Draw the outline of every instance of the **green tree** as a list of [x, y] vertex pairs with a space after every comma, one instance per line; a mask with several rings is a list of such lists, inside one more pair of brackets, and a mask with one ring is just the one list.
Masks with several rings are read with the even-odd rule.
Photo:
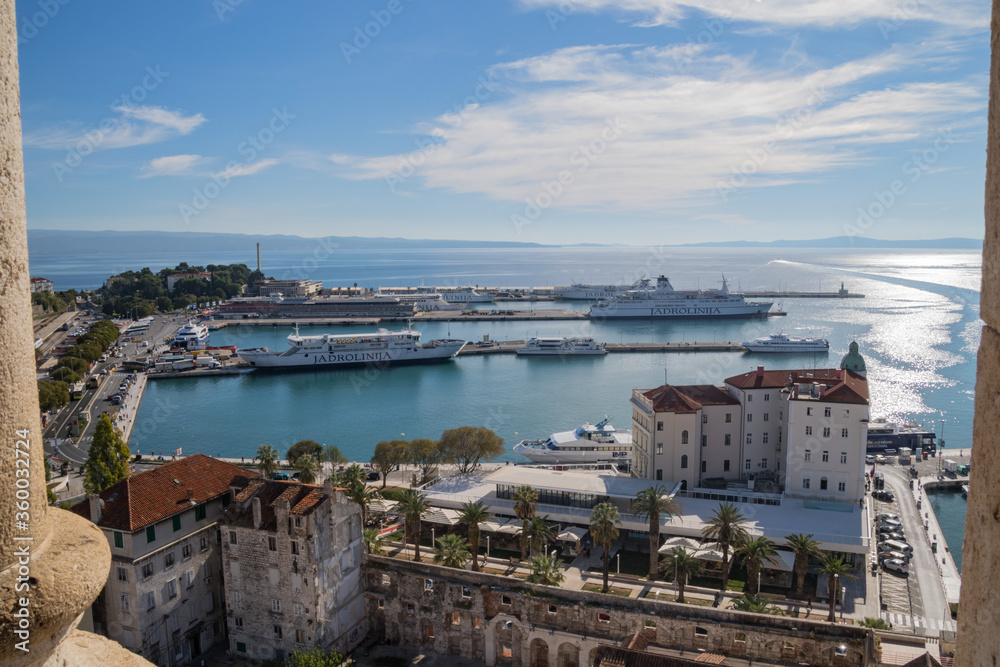
[[593, 508], [590, 520], [590, 533], [594, 540], [595, 544], [599, 544], [603, 549], [603, 587], [602, 592], [607, 592], [609, 587], [608, 583], [610, 550], [611, 544], [619, 535], [619, 528], [622, 524], [618, 510], [614, 505], [608, 502], [598, 504]]
[[97, 494], [129, 476], [129, 462], [131, 454], [120, 432], [114, 428], [108, 415], [102, 413], [98, 420], [86, 463], [84, 483], [85, 490], [91, 494]]
[[73, 356], [63, 356], [56, 364], [56, 368], [67, 368], [75, 372], [81, 376], [87, 373], [90, 367], [90, 363], [81, 358]]
[[456, 465], [460, 473], [470, 473], [481, 461], [491, 459], [501, 455], [504, 451], [504, 440], [498, 436], [490, 429], [466, 426], [444, 431], [440, 440], [441, 460]]
[[703, 536], [707, 539], [716, 542], [722, 551], [723, 557], [722, 581], [720, 591], [726, 591], [728, 584], [729, 574], [731, 566], [730, 553], [730, 547], [747, 534], [744, 526], [745, 518], [732, 503], [721, 503], [702, 529]]
[[814, 535], [799, 533], [786, 536], [786, 544], [795, 555], [795, 561], [794, 565], [795, 575], [795, 590], [801, 596], [804, 591], [804, 584], [810, 557], [819, 555], [819, 543], [812, 539]]
[[376, 444], [373, 455], [371, 459], [372, 466], [381, 474], [382, 480], [382, 488], [386, 488], [387, 477], [397, 466], [405, 461], [406, 455], [406, 441], [398, 440], [391, 441], [382, 441]]
[[256, 454], [257, 466], [260, 473], [266, 478], [271, 478], [274, 472], [278, 471], [279, 463], [279, 456], [277, 450], [271, 445], [263, 444], [258, 447]]
[[773, 604], [773, 598], [761, 597], [748, 592], [732, 601], [729, 608], [739, 611], [761, 614], [784, 616], [785, 612]]
[[479, 524], [488, 520], [493, 517], [488, 511], [485, 505], [482, 501], [470, 501], [462, 504], [459, 519], [460, 523], [467, 526], [472, 556], [472, 570], [478, 572], [479, 570], [479, 561], [480, 531]]
[[315, 647], [308, 651], [296, 650], [284, 660], [280, 667], [341, 667], [344, 661], [344, 659], [341, 654], [335, 651], [327, 652]]
[[520, 557], [523, 561], [526, 555], [528, 542], [528, 522], [535, 514], [538, 497], [537, 491], [530, 486], [526, 485], [522, 485], [515, 490], [512, 496], [514, 503], [514, 511], [517, 518], [522, 521], [522, 527], [520, 537]]
[[291, 466], [295, 466], [299, 457], [305, 454], [312, 455], [317, 462], [322, 459], [323, 453], [323, 446], [312, 440], [307, 439], [298, 441], [289, 448], [286, 453], [286, 458]]
[[661, 517], [665, 516], [669, 518], [680, 515], [681, 509], [679, 505], [669, 494], [665, 486], [661, 485], [655, 485], [638, 492], [630, 505], [630, 511], [640, 518], [647, 518], [649, 522], [650, 556], [650, 564], [648, 576], [648, 581], [655, 581], [659, 565], [659, 538]]
[[365, 483], [353, 479], [350, 484], [346, 487], [345, 495], [351, 500], [360, 506], [362, 514], [362, 525], [367, 522], [368, 505], [375, 500], [377, 496], [375, 491]]
[[155, 300], [156, 307], [159, 312], [168, 312], [173, 310], [174, 308], [172, 301], [169, 296], [160, 296]]
[[855, 579], [854, 575], [850, 573], [850, 567], [841, 557], [828, 552], [823, 558], [821, 562], [820, 573], [825, 574], [827, 578], [829, 601], [829, 609], [827, 622], [836, 623], [835, 609], [836, 601], [839, 594], [839, 582], [848, 579]]
[[433, 562], [442, 564], [446, 567], [459, 568], [463, 568], [465, 563], [469, 560], [470, 552], [470, 545], [464, 537], [456, 534], [446, 534], [436, 540], [434, 547], [434, 555]]
[[433, 472], [441, 461], [441, 449], [438, 443], [429, 439], [416, 439], [408, 442], [407, 457], [407, 462], [419, 467], [421, 474], [421, 484], [430, 480]]
[[336, 478], [337, 483], [347, 488], [355, 484], [365, 485], [367, 474], [361, 466], [354, 464], [337, 474]]
[[375, 528], [366, 528], [363, 532], [364, 543], [368, 554], [380, 556], [385, 555], [386, 538], [379, 536], [379, 530]]
[[330, 463], [335, 470], [337, 465], [343, 464], [348, 462], [347, 456], [343, 455], [337, 445], [329, 445], [323, 445], [323, 455], [325, 460]]
[[874, 629], [886, 630], [889, 629], [888, 623], [880, 618], [866, 617], [858, 623], [862, 627]]
[[422, 515], [427, 512], [430, 507], [425, 495], [418, 492], [414, 489], [406, 489], [401, 493], [397, 511], [404, 516], [406, 536], [414, 545], [414, 560], [420, 563], [420, 544]]
[[52, 380], [44, 380], [37, 383], [39, 394], [40, 409], [43, 411], [49, 411], [66, 405], [69, 401], [68, 383]]
[[78, 382], [82, 379], [81, 375], [68, 367], [65, 366], [56, 368], [49, 374], [51, 378], [56, 381], [70, 384]]
[[565, 580], [565, 573], [557, 558], [545, 554], [532, 558], [530, 562], [531, 572], [526, 579], [530, 583], [539, 584], [549, 586], [558, 586]]
[[684, 594], [685, 588], [690, 578], [700, 573], [702, 569], [702, 564], [693, 554], [682, 547], [674, 547], [664, 558], [660, 567], [665, 575], [674, 575], [678, 590], [677, 603], [685, 603]]
[[313, 484], [316, 480], [316, 473], [319, 468], [319, 464], [315, 456], [308, 454], [301, 454], [296, 460], [294, 467], [299, 471], [299, 481], [305, 484]]
[[746, 566], [749, 576], [748, 584], [751, 591], [759, 591], [760, 585], [761, 572], [765, 564], [774, 565], [777, 561], [777, 553], [774, 543], [765, 537], [761, 536], [754, 538], [746, 535], [741, 537], [735, 546], [734, 553], [739, 555]]
[[547, 515], [543, 517], [534, 515], [527, 520], [527, 535], [530, 547], [530, 553], [532, 557], [539, 555], [544, 555], [548, 543], [554, 541], [556, 535], [551, 526], [549, 518]]

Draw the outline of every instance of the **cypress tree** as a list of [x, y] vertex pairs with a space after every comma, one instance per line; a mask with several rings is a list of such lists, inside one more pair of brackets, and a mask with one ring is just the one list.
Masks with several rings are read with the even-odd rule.
[[129, 476], [129, 461], [131, 454], [119, 430], [114, 428], [108, 415], [102, 414], [98, 421], [86, 464], [84, 487], [88, 493], [99, 493]]

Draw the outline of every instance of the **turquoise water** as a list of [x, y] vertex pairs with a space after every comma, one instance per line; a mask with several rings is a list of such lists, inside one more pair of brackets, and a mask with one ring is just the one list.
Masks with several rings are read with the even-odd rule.
[[964, 541], [964, 527], [967, 505], [966, 499], [961, 492], [943, 492], [928, 493], [930, 503], [951, 551], [958, 570], [962, 571], [962, 552], [961, 547]]

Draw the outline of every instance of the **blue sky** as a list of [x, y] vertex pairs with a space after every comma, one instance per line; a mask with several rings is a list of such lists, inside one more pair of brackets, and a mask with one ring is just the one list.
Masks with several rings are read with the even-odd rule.
[[268, 2], [257, 0], [86, 3], [79, 0], [17, 2], [29, 228], [159, 230], [499, 240], [550, 243], [664, 244], [733, 239], [814, 238], [852, 234], [891, 239], [983, 236], [983, 200], [989, 51], [988, 3], [965, 0], [932, 3], [925, 0], [491, 0], [484, 1], [412, 0]]

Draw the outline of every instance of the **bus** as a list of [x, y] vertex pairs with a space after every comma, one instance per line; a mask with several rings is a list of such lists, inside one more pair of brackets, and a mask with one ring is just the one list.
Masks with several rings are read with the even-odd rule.
[[83, 382], [77, 382], [70, 385], [69, 391], [71, 400], [82, 400], [85, 389], [85, 386]]
[[121, 369], [124, 371], [145, 371], [149, 365], [146, 362], [140, 361], [126, 361], [121, 364]]

